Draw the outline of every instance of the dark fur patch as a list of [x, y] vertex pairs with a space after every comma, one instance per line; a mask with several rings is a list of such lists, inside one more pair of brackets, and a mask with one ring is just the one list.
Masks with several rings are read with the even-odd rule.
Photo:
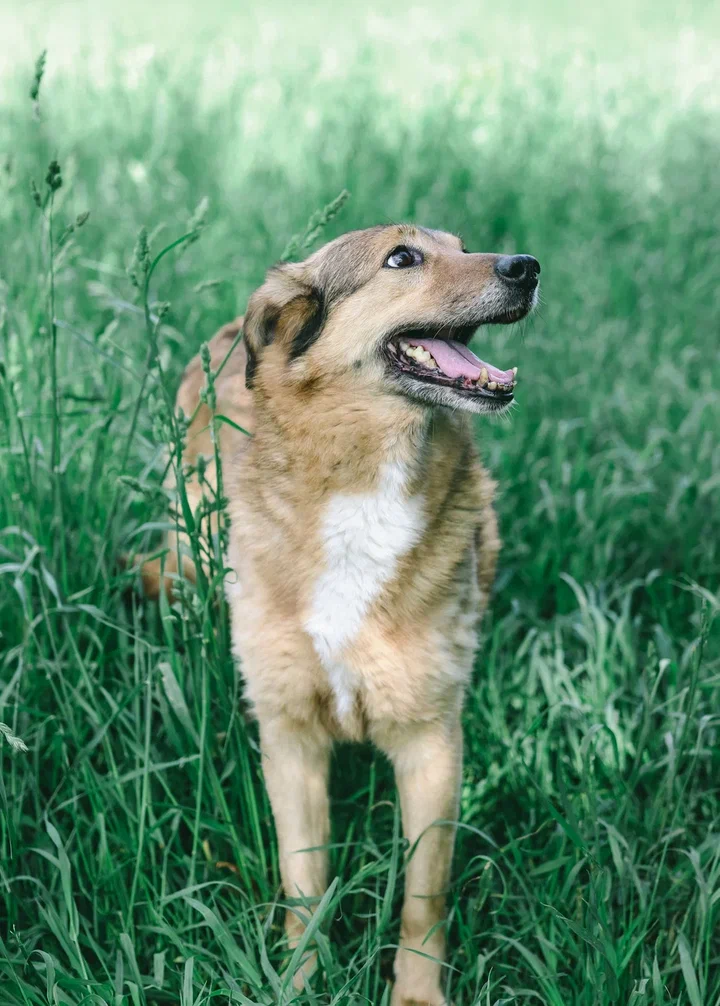
[[[279, 313], [278, 309], [273, 307], [267, 307], [263, 313], [258, 328], [259, 339], [262, 347], [269, 345], [274, 339]], [[247, 361], [245, 373], [245, 385], [250, 390], [254, 385], [254, 379], [258, 361], [256, 351], [247, 338], [244, 339], [247, 355]]]
[[314, 287], [307, 297], [309, 312], [309, 316], [293, 338], [289, 353], [290, 362], [295, 360], [305, 353], [318, 339], [324, 326], [326, 314], [325, 303], [322, 292]]
[[254, 385], [254, 378], [257, 366], [257, 355], [247, 342], [246, 347], [247, 360], [245, 372], [245, 384], [248, 389], [252, 389]]

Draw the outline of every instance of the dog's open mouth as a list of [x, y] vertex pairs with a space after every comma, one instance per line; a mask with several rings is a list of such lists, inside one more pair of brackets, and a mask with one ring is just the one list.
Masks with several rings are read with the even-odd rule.
[[400, 334], [389, 342], [387, 347], [392, 364], [401, 372], [413, 378], [426, 382], [505, 401], [512, 399], [516, 381], [517, 367], [504, 371], [480, 359], [463, 344], [450, 338], [451, 330], [443, 329], [427, 336], [423, 333], [410, 331]]

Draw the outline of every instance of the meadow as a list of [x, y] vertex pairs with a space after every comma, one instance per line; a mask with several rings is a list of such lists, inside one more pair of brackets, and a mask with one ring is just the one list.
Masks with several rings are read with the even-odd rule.
[[[202, 1006], [218, 1003], [387, 1004], [405, 853], [391, 774], [383, 758], [362, 745], [338, 748], [333, 765], [332, 887], [316, 918], [321, 970], [310, 991], [288, 989], [275, 841], [257, 744], [230, 653], [220, 575], [172, 604], [148, 602], [119, 556], [156, 547], [168, 513], [162, 485], [166, 443], [179, 433], [169, 405], [185, 363], [221, 324], [237, 315], [271, 263], [354, 227], [404, 219], [460, 233], [471, 250], [532, 253], [542, 264], [542, 306], [521, 326], [480, 331], [474, 349], [502, 367], [519, 366], [518, 404], [508, 421], [476, 424], [482, 456], [498, 481], [503, 553], [465, 713], [466, 760], [448, 927], [448, 983], [455, 1006], [542, 1002], [546, 1006], [718, 1006], [720, 1002], [720, 504], [720, 215], [717, 42], [692, 26], [675, 24], [636, 53], [597, 49], [592, 31], [567, 46], [546, 44], [537, 23], [505, 45], [412, 14], [407, 23], [376, 20], [332, 43], [294, 41], [292, 19], [258, 22], [251, 38], [216, 25], [213, 45], [204, 46], [197, 12], [182, 44], [117, 31], [69, 48], [48, 41], [47, 64], [18, 48], [0, 78], [0, 1006]], [[350, 197], [325, 225], [316, 214], [346, 189]], [[401, 35], [415, 47], [388, 60]]]

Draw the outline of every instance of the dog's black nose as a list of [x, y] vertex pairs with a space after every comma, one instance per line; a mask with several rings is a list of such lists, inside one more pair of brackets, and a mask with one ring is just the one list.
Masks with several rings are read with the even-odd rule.
[[507, 282], [532, 289], [537, 286], [540, 269], [540, 264], [535, 258], [529, 255], [515, 255], [511, 256], [502, 256], [495, 262], [495, 271], [501, 278]]

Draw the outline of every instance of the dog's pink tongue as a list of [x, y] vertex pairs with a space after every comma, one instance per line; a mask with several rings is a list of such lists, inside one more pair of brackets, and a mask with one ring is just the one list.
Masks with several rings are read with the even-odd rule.
[[463, 377], [475, 380], [479, 377], [483, 368], [487, 369], [489, 380], [504, 384], [512, 383], [514, 379], [513, 370], [503, 371], [479, 359], [468, 348], [457, 342], [431, 338], [422, 340], [408, 339], [410, 345], [423, 347], [432, 355], [439, 367], [446, 376], [454, 379]]

